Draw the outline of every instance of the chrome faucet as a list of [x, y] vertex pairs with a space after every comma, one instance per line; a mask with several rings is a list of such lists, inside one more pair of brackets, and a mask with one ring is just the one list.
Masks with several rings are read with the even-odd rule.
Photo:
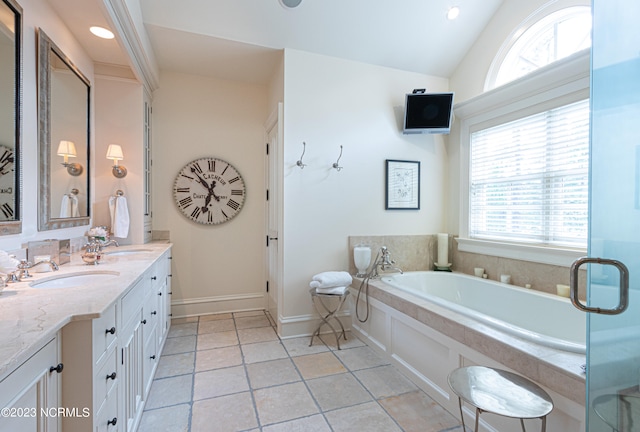
[[48, 264], [53, 271], [57, 271], [59, 268], [57, 264], [52, 260], [44, 260], [34, 263], [29, 262], [23, 259], [19, 263], [15, 272], [9, 274], [6, 282], [10, 282], [21, 281], [22, 279], [32, 277], [28, 270], [37, 266], [41, 264]]
[[373, 278], [379, 277], [378, 268], [384, 272], [389, 272], [394, 271], [403, 274], [403, 271], [398, 267], [394, 265], [395, 261], [391, 259], [390, 253], [386, 246], [382, 246], [375, 264], [374, 265], [374, 271]]
[[118, 242], [114, 240], [110, 240], [105, 242], [93, 238], [90, 242], [84, 245], [85, 252], [81, 256], [82, 260], [86, 263], [95, 265], [99, 264], [100, 260], [102, 256], [102, 248], [113, 245], [117, 247], [119, 246]]

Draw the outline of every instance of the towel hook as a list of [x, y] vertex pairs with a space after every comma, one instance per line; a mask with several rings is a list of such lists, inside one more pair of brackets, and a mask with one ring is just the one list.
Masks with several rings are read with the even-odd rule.
[[124, 196], [124, 192], [120, 189], [118, 189], [115, 193], [115, 195], [119, 197]]
[[305, 153], [306, 149], [306, 144], [307, 143], [303, 142], [303, 151], [301, 155], [299, 160], [296, 163], [296, 165], [302, 169], [307, 165], [302, 162], [302, 159]]
[[73, 188], [72, 190], [71, 188], [70, 194], [76, 196], [74, 195], [78, 195], [79, 191], [77, 188]]
[[339, 160], [341, 159], [343, 150], [343, 146], [341, 144], [340, 146], [340, 154], [336, 162], [332, 164], [332, 167], [336, 169], [339, 173], [343, 167], [339, 165]]

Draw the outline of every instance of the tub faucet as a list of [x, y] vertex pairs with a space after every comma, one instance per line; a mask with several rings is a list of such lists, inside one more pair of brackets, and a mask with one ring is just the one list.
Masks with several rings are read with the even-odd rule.
[[389, 272], [394, 271], [403, 274], [403, 271], [398, 267], [394, 266], [395, 261], [390, 258], [390, 253], [384, 245], [379, 252], [379, 257], [374, 266], [374, 275], [371, 277], [379, 277], [378, 270], [378, 266], [382, 272]]

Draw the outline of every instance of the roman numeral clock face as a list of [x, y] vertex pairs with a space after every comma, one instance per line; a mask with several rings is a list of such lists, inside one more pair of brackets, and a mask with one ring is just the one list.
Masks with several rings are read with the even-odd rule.
[[225, 161], [214, 158], [201, 158], [185, 165], [177, 175], [174, 184], [174, 198], [179, 211], [192, 221], [203, 224], [220, 224], [228, 221], [238, 214], [242, 208], [245, 199], [246, 187], [243, 179], [236, 169]]

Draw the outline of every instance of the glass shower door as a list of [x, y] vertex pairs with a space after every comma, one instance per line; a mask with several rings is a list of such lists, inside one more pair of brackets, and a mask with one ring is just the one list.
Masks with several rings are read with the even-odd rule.
[[[625, 264], [629, 271], [629, 305], [625, 311], [616, 315], [588, 313], [587, 388], [587, 419], [588, 431], [640, 431], [640, 283], [640, 27], [638, 23], [640, 4], [637, 0], [593, 0], [593, 27], [591, 95], [592, 110], [591, 151], [591, 188], [589, 256], [616, 260]], [[592, 307], [615, 308], [620, 302], [620, 273], [614, 266], [590, 264], [588, 268], [587, 304]]]

